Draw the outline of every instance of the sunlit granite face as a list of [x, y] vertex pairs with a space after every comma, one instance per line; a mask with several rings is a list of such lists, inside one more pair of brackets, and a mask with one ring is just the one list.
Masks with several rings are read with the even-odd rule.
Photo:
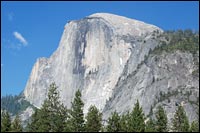
[[[55, 82], [59, 88], [60, 95], [60, 99], [69, 109], [72, 100], [76, 91], [80, 89], [82, 93], [82, 98], [84, 102], [84, 113], [87, 113], [87, 109], [92, 105], [94, 105], [103, 112], [105, 117], [112, 111], [116, 110], [120, 112], [123, 112], [128, 109], [132, 108], [136, 100], [139, 99], [146, 114], [149, 110], [154, 101], [154, 96], [162, 90], [172, 86], [173, 79], [165, 81], [161, 84], [166, 85], [166, 88], [157, 88], [155, 84], [151, 86], [152, 78], [159, 77], [159, 67], [156, 66], [152, 68], [144, 65], [145, 55], [148, 55], [150, 50], [159, 45], [161, 38], [157, 38], [163, 31], [158, 27], [136, 20], [131, 19], [124, 17], [106, 13], [97, 13], [79, 20], [71, 21], [65, 25], [64, 31], [58, 49], [48, 58], [39, 58], [34, 65], [30, 76], [24, 91], [25, 98], [37, 107], [41, 107], [42, 104], [47, 95], [50, 83]], [[186, 81], [177, 82], [177, 86], [181, 84]], [[130, 78], [133, 73], [137, 73], [137, 75]], [[178, 63], [174, 59], [169, 62]], [[163, 68], [163, 62], [158, 62]], [[140, 69], [141, 63], [143, 67]], [[172, 72], [172, 76], [176, 73]], [[152, 75], [152, 71], [155, 71]], [[177, 78], [181, 78], [178, 75]]]

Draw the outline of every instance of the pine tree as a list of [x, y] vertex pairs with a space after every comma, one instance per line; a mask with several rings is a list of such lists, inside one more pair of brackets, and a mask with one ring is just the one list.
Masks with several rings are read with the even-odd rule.
[[11, 119], [9, 114], [8, 111], [4, 111], [3, 110], [2, 114], [1, 118], [2, 116], [1, 123], [1, 132], [6, 132], [11, 131]]
[[167, 132], [168, 131], [167, 128], [167, 124], [168, 120], [167, 122], [167, 117], [166, 113], [163, 108], [162, 106], [158, 106], [158, 109], [156, 113], [156, 131], [161, 132]]
[[[64, 125], [64, 132], [75, 132], [74, 129], [75, 131], [74, 126], [72, 120], [72, 116], [70, 115], [68, 115], [68, 117]], [[69, 114], [71, 114], [71, 110], [68, 110]]]
[[88, 113], [86, 117], [86, 131], [89, 132], [99, 132], [101, 129], [102, 125], [101, 123], [102, 119], [102, 115], [99, 111], [95, 106], [91, 106], [89, 109]]
[[39, 122], [39, 109], [35, 109], [35, 111], [32, 115], [30, 119], [30, 122], [28, 122], [26, 129], [27, 132], [38, 132], [39, 130], [38, 131], [39, 125], [40, 127], [38, 120]]
[[106, 127], [103, 123], [99, 132], [105, 132], [106, 131]]
[[64, 130], [64, 125], [67, 114], [66, 115], [66, 110], [63, 104], [60, 102], [59, 97], [59, 93], [57, 89], [58, 88], [55, 83], [52, 83], [49, 90], [47, 99], [44, 102], [40, 111], [40, 117], [43, 118], [39, 120], [40, 125], [39, 131], [59, 132], [60, 132]]
[[49, 103], [50, 119], [49, 117], [51, 124], [50, 122], [51, 128], [51, 130], [49, 131], [55, 132], [59, 132], [63, 131], [64, 128], [64, 124], [67, 116], [67, 110], [64, 106], [59, 99], [59, 92], [57, 90], [58, 87], [54, 83], [50, 85], [50, 89], [48, 95], [48, 101], [50, 101], [46, 103]]
[[190, 128], [190, 132], [199, 132], [199, 107], [198, 105], [198, 109], [196, 113], [197, 113], [197, 120], [193, 121], [191, 124]]
[[190, 132], [199, 132], [199, 125], [198, 121], [194, 121], [191, 123]]
[[75, 97], [72, 103], [72, 105], [70, 113], [70, 119], [68, 120], [68, 124], [70, 125], [66, 125], [68, 128], [68, 130], [76, 132], [80, 132], [85, 131], [85, 126], [84, 119], [83, 108], [84, 104], [82, 100], [81, 99], [81, 93], [79, 90], [75, 93]]
[[55, 83], [52, 83], [50, 86], [47, 99], [46, 98], [44, 102], [42, 105], [41, 109], [37, 110], [33, 116], [31, 122], [28, 126], [28, 130], [32, 131], [43, 132], [60, 132], [64, 130], [64, 127], [67, 114], [66, 109], [63, 104], [59, 101], [59, 92], [57, 91], [57, 87]]
[[151, 117], [148, 122], [147, 120], [147, 122], [145, 126], [145, 132], [156, 132], [155, 126], [155, 122]]
[[178, 108], [175, 113], [173, 120], [172, 118], [173, 127], [173, 131], [182, 132], [188, 132], [189, 130], [189, 122], [183, 107], [182, 106], [178, 106]]
[[122, 115], [120, 119], [120, 122], [121, 130], [119, 131], [123, 132], [127, 132], [128, 130], [127, 131], [128, 127], [128, 120], [130, 116], [129, 112], [127, 112], [127, 113]]
[[12, 132], [22, 132], [23, 130], [23, 128], [21, 124], [21, 121], [18, 114], [17, 114], [13, 122], [11, 128], [12, 126]]
[[130, 114], [130, 118], [128, 122], [128, 132], [144, 132], [145, 130], [145, 125], [144, 121], [145, 117], [143, 112], [142, 107], [140, 107], [138, 99], [134, 107], [132, 112]]
[[106, 131], [109, 132], [117, 132], [121, 131], [120, 122], [120, 117], [116, 111], [113, 111], [115, 112], [110, 115], [112, 116], [108, 118], [108, 124], [106, 128]]
[[51, 124], [50, 117], [50, 111], [48, 107], [47, 100], [45, 100], [41, 108], [38, 113], [38, 115], [39, 119], [37, 123], [38, 127], [38, 132], [49, 132], [51, 131], [51, 127], [50, 122]]

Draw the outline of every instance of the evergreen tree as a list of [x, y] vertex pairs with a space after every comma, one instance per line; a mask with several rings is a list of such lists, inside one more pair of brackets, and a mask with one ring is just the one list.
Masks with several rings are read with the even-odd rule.
[[173, 120], [172, 118], [173, 127], [173, 131], [182, 132], [188, 132], [189, 130], [189, 122], [183, 107], [179, 105], [177, 110], [176, 111]]
[[[72, 116], [70, 115], [68, 115], [68, 117], [66, 121], [65, 122], [64, 128], [64, 132], [75, 132], [74, 126], [72, 120]], [[69, 114], [71, 114], [71, 110], [68, 110]]]
[[99, 132], [105, 132], [106, 131], [106, 127], [103, 123]]
[[18, 114], [17, 114], [13, 122], [11, 128], [12, 126], [12, 132], [22, 132], [23, 130], [23, 128], [21, 124], [21, 121]]
[[30, 103], [23, 98], [22, 95], [17, 95], [19, 96], [15, 95], [16, 96], [11, 95], [7, 95], [2, 97], [1, 98], [1, 109], [6, 110], [10, 113], [13, 114], [17, 114], [22, 111], [23, 111], [28, 107], [30, 106]]
[[145, 126], [145, 132], [156, 132], [155, 126], [155, 122], [151, 117], [148, 122], [147, 120], [147, 122]]
[[38, 132], [49, 132], [51, 131], [51, 127], [50, 122], [51, 124], [50, 117], [50, 110], [48, 108], [47, 100], [45, 100], [41, 108], [38, 112], [38, 118], [39, 118], [37, 123], [38, 127]]
[[132, 112], [130, 114], [130, 118], [128, 122], [128, 131], [131, 132], [144, 132], [145, 130], [145, 125], [144, 121], [145, 117], [143, 112], [142, 107], [140, 107], [139, 103], [138, 99], [134, 107]]
[[35, 109], [35, 111], [32, 115], [30, 119], [30, 122], [27, 124], [26, 131], [31, 132], [38, 132], [39, 125], [40, 127], [38, 120], [39, 122], [39, 109]]
[[1, 132], [6, 132], [11, 131], [11, 119], [9, 114], [8, 111], [4, 111], [3, 110], [2, 114], [1, 118], [2, 116], [1, 123]]
[[166, 113], [163, 108], [162, 106], [158, 106], [158, 109], [156, 113], [156, 131], [161, 132], [167, 132], [168, 131], [167, 128], [167, 117]]
[[119, 131], [123, 132], [127, 132], [128, 130], [127, 131], [128, 127], [128, 120], [130, 116], [128, 115], [130, 115], [128, 111], [127, 113], [122, 115], [120, 120], [120, 124], [121, 130]]
[[36, 111], [33, 116], [31, 122], [28, 126], [28, 130], [30, 131], [45, 132], [60, 132], [64, 130], [64, 128], [66, 117], [67, 116], [66, 109], [63, 104], [59, 101], [59, 92], [57, 91], [57, 87], [55, 83], [52, 83], [50, 86], [47, 99], [46, 98], [44, 102], [42, 105], [41, 109], [37, 110]]
[[50, 87], [51, 89], [49, 90], [48, 97], [49, 102], [46, 102], [50, 104], [48, 106], [49, 108], [50, 116], [49, 120], [50, 119], [51, 130], [49, 131], [55, 132], [59, 132], [63, 131], [65, 122], [67, 115], [67, 110], [64, 106], [59, 99], [59, 92], [57, 91], [57, 87], [54, 82]]
[[199, 125], [198, 121], [194, 121], [191, 123], [190, 132], [199, 132]]
[[[190, 130], [191, 132], [199, 132], [199, 106], [198, 106], [198, 109], [196, 113], [197, 113], [197, 120], [196, 120], [191, 123]], [[199, 104], [198, 104], [199, 105]]]
[[70, 125], [65, 125], [70, 128], [68, 130], [76, 132], [80, 132], [85, 131], [85, 126], [84, 119], [83, 108], [84, 104], [82, 100], [81, 99], [81, 92], [79, 90], [75, 93], [75, 97], [72, 103], [72, 105], [71, 109], [70, 114], [71, 115], [69, 121], [68, 119], [68, 124]]
[[121, 131], [120, 122], [120, 117], [116, 111], [113, 111], [115, 112], [110, 115], [112, 116], [108, 118], [108, 124], [106, 128], [106, 131], [109, 132], [120, 132]]
[[60, 132], [64, 130], [64, 125], [67, 114], [66, 115], [66, 110], [63, 104], [60, 102], [59, 97], [59, 91], [58, 93], [57, 88], [58, 88], [55, 83], [52, 83], [49, 90], [47, 99], [44, 102], [40, 111], [40, 115], [41, 119], [39, 119], [39, 122], [40, 126], [39, 131], [59, 132]]
[[86, 117], [86, 131], [89, 132], [99, 132], [101, 130], [102, 124], [101, 125], [102, 119], [102, 115], [99, 111], [95, 106], [91, 106], [89, 109], [88, 113]]

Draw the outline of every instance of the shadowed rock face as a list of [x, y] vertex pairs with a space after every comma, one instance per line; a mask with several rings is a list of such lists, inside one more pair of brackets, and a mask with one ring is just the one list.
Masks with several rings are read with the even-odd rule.
[[[107, 118], [114, 110], [117, 106], [117, 111], [122, 114], [123, 113], [133, 109], [134, 104], [138, 98], [140, 102], [146, 115], [148, 115], [150, 111], [151, 105], [154, 113], [158, 105], [162, 105], [166, 111], [168, 115], [169, 121], [173, 117], [179, 103], [184, 107], [186, 112], [189, 117], [190, 122], [197, 118], [196, 112], [198, 107], [196, 104], [198, 100], [199, 96], [199, 77], [196, 77], [191, 73], [198, 68], [194, 64], [194, 59], [193, 55], [189, 53], [185, 53], [178, 51], [174, 53], [164, 53], [160, 55], [151, 55], [140, 64], [135, 71], [129, 74], [125, 72], [120, 76], [126, 78], [120, 79], [115, 88], [112, 94], [113, 94], [111, 98], [107, 103], [104, 109], [105, 118]], [[128, 67], [132, 67], [130, 64]]]
[[[144, 108], [145, 113], [147, 114], [154, 102], [156, 96], [162, 91], [172, 90], [175, 88], [186, 85], [190, 79], [184, 78], [179, 80], [183, 75], [176, 75], [177, 68], [170, 64], [172, 60], [167, 60], [168, 53], [159, 58], [158, 63], [153, 60], [157, 57], [149, 57], [149, 59], [144, 61], [145, 55], [148, 55], [149, 51], [159, 45], [162, 38], [157, 38], [163, 31], [158, 27], [139, 21], [111, 14], [103, 13], [97, 13], [76, 21], [71, 21], [66, 24], [58, 49], [54, 52], [50, 58], [39, 58], [33, 67], [31, 74], [24, 91], [25, 98], [35, 106], [40, 107], [46, 97], [50, 83], [55, 82], [59, 88], [61, 101], [69, 108], [72, 100], [76, 91], [80, 89], [82, 93], [82, 97], [85, 104], [84, 109], [85, 114], [90, 105], [94, 105], [102, 111], [104, 112], [104, 117], [108, 116], [110, 112], [116, 110], [122, 113], [132, 108], [137, 98]], [[164, 69], [168, 63], [172, 70], [170, 73]], [[192, 58], [189, 54], [183, 56], [183, 58]], [[196, 81], [191, 86], [197, 87]], [[176, 87], [174, 87], [172, 83], [176, 81]], [[187, 71], [187, 69], [183, 68], [183, 72]], [[161, 62], [163, 59], [166, 63]], [[178, 56], [182, 58], [182, 54]]]

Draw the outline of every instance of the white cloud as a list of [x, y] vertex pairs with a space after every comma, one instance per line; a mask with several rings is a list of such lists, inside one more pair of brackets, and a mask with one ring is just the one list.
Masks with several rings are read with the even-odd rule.
[[13, 34], [17, 40], [18, 39], [23, 45], [23, 46], [27, 46], [28, 44], [28, 42], [26, 40], [19, 32], [15, 31], [14, 33], [13, 31]]

